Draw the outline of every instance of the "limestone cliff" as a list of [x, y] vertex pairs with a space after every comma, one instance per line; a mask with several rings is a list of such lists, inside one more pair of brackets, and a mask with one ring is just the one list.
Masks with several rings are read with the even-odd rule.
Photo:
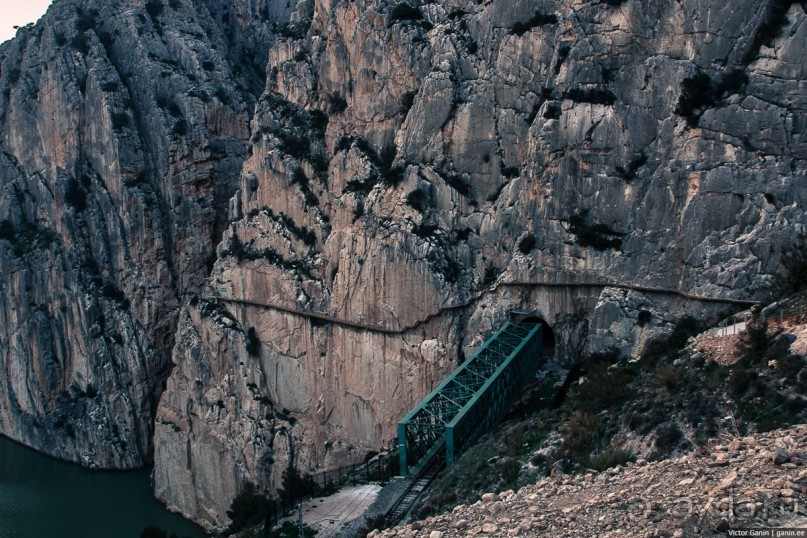
[[[26, 27], [0, 49], [1, 195], [0, 292], [0, 358], [0, 432], [58, 457], [105, 468], [141, 466], [150, 459], [155, 407], [171, 365], [170, 359], [181, 303], [206, 279], [226, 218], [222, 211], [235, 189], [246, 150], [254, 98], [249, 89], [258, 79], [249, 55], [238, 49], [251, 46], [240, 34], [255, 24], [218, 11], [220, 6], [180, 2], [121, 5], [117, 2], [64, 2], [56, 2], [37, 26]], [[260, 6], [239, 15], [250, 20]], [[229, 10], [247, 9], [235, 3]], [[267, 50], [264, 42], [255, 51]]]
[[58, 0], [43, 20], [0, 48], [2, 146], [1, 239], [0, 431], [52, 454], [103, 466], [133, 466], [148, 460], [153, 440], [156, 494], [174, 508], [210, 526], [226, 523], [225, 510], [245, 479], [276, 486], [292, 445], [298, 465], [309, 470], [356, 461], [393, 440], [395, 421], [516, 307], [535, 308], [555, 331], [557, 361], [614, 345], [632, 354], [686, 312], [707, 318], [730, 305], [692, 298], [753, 299], [778, 267], [777, 249], [804, 226], [807, 41], [804, 6], [797, 2], [526, 1], [417, 3], [308, 0], [298, 2], [181, 0], [78, 3]]

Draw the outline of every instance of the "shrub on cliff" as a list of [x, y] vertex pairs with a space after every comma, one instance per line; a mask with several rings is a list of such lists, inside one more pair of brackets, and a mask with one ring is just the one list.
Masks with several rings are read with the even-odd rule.
[[389, 18], [389, 26], [392, 26], [395, 22], [402, 21], [418, 21], [423, 19], [423, 14], [419, 9], [407, 3], [403, 2], [396, 5], [391, 12]]
[[164, 9], [163, 1], [159, 0], [148, 0], [145, 5], [146, 10], [153, 19], [157, 19], [162, 13]]
[[784, 293], [803, 292], [807, 291], [807, 233], [803, 232], [798, 234], [793, 244], [782, 249], [781, 254], [781, 262], [784, 269], [784, 276], [779, 279], [780, 287]]
[[583, 89], [579, 88], [574, 88], [565, 93], [565, 98], [569, 99], [575, 102], [581, 102], [595, 104], [612, 105], [616, 102], [616, 97], [612, 91], [608, 89], [598, 88]]
[[677, 446], [683, 437], [683, 434], [675, 422], [669, 422], [658, 427], [656, 431], [655, 448], [659, 453], [664, 454], [677, 447]]
[[622, 243], [622, 238], [626, 234], [615, 231], [603, 223], [590, 222], [588, 209], [571, 216], [568, 220], [569, 226], [569, 231], [576, 236], [577, 243], [584, 247], [591, 247], [599, 251], [603, 251], [607, 249], [611, 249], [620, 250]]
[[426, 207], [426, 193], [422, 189], [418, 188], [408, 193], [406, 200], [407, 204], [419, 212], [423, 212]]
[[683, 80], [676, 113], [686, 118], [687, 125], [691, 127], [697, 127], [701, 117], [706, 109], [721, 104], [721, 100], [735, 94], [740, 93], [749, 80], [746, 72], [741, 69], [733, 69], [722, 74], [714, 81], [705, 73], [698, 71], [694, 75]]
[[529, 234], [521, 239], [518, 245], [518, 248], [521, 253], [527, 255], [536, 247], [537, 241], [533, 234]]
[[552, 14], [545, 14], [537, 10], [530, 19], [524, 22], [516, 22], [511, 28], [511, 33], [515, 35], [521, 36], [532, 28], [550, 24], [555, 24], [558, 20], [556, 15]]
[[68, 181], [65, 193], [65, 200], [67, 204], [74, 208], [79, 212], [83, 211], [87, 207], [86, 198], [86, 192], [75, 178], [71, 177]]
[[562, 447], [567, 455], [573, 459], [577, 457], [583, 452], [590, 449], [595, 439], [600, 433], [602, 426], [601, 422], [598, 416], [591, 412], [587, 411], [579, 411], [570, 417], [565, 426], [563, 432], [563, 436]]
[[12, 222], [7, 219], [0, 222], [0, 240], [6, 240], [14, 242], [15, 238], [15, 230]]
[[256, 357], [260, 355], [261, 347], [261, 342], [258, 336], [254, 327], [250, 327], [247, 332], [246, 337], [246, 350], [248, 354], [252, 357]]
[[227, 512], [227, 516], [231, 519], [231, 523], [226, 532], [229, 535], [237, 532], [251, 525], [254, 525], [265, 519], [267, 514], [273, 506], [273, 501], [266, 496], [259, 493], [254, 483], [250, 482], [246, 482], [241, 491], [235, 498], [232, 503], [230, 508]]

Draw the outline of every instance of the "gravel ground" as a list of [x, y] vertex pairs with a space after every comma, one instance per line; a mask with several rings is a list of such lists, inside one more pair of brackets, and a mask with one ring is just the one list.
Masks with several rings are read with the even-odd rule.
[[339, 535], [339, 538], [354, 538], [359, 529], [362, 527], [367, 517], [373, 517], [382, 514], [398, 495], [403, 492], [410, 480], [399, 478], [394, 478], [391, 482], [379, 491], [375, 500], [362, 515], [355, 519], [344, 527]]

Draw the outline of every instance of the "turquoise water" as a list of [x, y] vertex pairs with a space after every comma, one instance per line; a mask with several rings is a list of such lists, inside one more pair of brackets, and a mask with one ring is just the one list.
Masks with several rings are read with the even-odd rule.
[[138, 538], [145, 527], [154, 523], [169, 535], [173, 532], [180, 537], [202, 538], [206, 536], [199, 527], [168, 511], [151, 496], [149, 471], [117, 472], [94, 472], [44, 456], [0, 436], [0, 538]]

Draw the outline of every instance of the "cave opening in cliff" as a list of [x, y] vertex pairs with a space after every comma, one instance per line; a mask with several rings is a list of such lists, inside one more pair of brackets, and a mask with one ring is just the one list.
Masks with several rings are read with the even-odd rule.
[[542, 352], [542, 360], [549, 360], [554, 357], [555, 343], [555, 336], [552, 327], [541, 317], [537, 315], [531, 314], [520, 319], [520, 322], [533, 324], [538, 323], [542, 324], [542, 344], [541, 348]]
[[555, 337], [554, 332], [551, 326], [543, 317], [537, 309], [519, 309], [510, 311], [510, 319], [512, 323], [542, 324], [542, 347], [541, 358], [542, 362], [553, 358], [555, 349]]

